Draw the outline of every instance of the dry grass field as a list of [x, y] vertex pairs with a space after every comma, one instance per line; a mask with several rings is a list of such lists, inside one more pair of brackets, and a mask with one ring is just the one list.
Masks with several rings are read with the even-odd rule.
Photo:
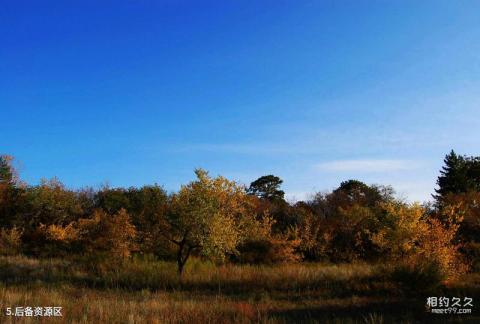
[[472, 274], [446, 286], [441, 286], [420, 294], [411, 292], [409, 288], [392, 279], [391, 269], [388, 265], [350, 264], [333, 265], [325, 264], [299, 264], [268, 266], [252, 266], [232, 265], [220, 266], [194, 259], [188, 265], [183, 279], [179, 280], [173, 263], [137, 258], [121, 265], [108, 265], [88, 267], [74, 261], [55, 259], [35, 259], [17, 256], [0, 258], [0, 291], [1, 308], [21, 306], [61, 306], [63, 317], [15, 317], [2, 315], [2, 323], [185, 323], [417, 323], [431, 322], [440, 323], [464, 322], [479, 323], [480, 317], [473, 308], [473, 315], [434, 315], [425, 311], [426, 296], [468, 296], [478, 300], [480, 285], [480, 276]]

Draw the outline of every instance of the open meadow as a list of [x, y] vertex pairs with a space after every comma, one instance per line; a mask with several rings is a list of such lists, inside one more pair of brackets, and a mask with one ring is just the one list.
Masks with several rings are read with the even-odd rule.
[[2, 323], [207, 323], [290, 323], [294, 322], [317, 323], [474, 323], [480, 322], [480, 315], [438, 315], [426, 312], [426, 297], [431, 296], [469, 296], [477, 300], [480, 295], [480, 274], [469, 274], [451, 285], [429, 288], [418, 294], [418, 287], [412, 287], [395, 279], [388, 265], [350, 264], [301, 264], [266, 266], [229, 265], [218, 266], [195, 259], [188, 263], [181, 283], [173, 263], [138, 258], [111, 269], [89, 269], [72, 261], [53, 259], [40, 260], [24, 257], [2, 257], [0, 261], [0, 274], [2, 282], [0, 289], [1, 308], [21, 306], [61, 306], [63, 317], [42, 317], [28, 318], [2, 317]]

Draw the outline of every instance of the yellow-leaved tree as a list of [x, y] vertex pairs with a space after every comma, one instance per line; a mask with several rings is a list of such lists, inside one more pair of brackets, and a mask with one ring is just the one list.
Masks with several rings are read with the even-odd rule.
[[181, 276], [188, 258], [194, 253], [211, 259], [223, 260], [228, 253], [236, 253], [236, 249], [243, 236], [244, 218], [249, 217], [251, 213], [245, 189], [236, 183], [220, 176], [212, 179], [205, 170], [198, 169], [194, 171], [198, 179], [181, 187], [180, 191], [171, 197], [170, 210], [161, 221], [159, 233], [177, 246], [177, 261], [178, 271]]
[[135, 227], [131, 222], [130, 217], [123, 207], [117, 213], [112, 215], [100, 210], [96, 210], [92, 218], [86, 219], [80, 219], [77, 226], [79, 236], [83, 246], [87, 249], [87, 252], [92, 253], [104, 252], [109, 257], [119, 260], [129, 257], [136, 247], [135, 240], [137, 236], [137, 232]]
[[427, 216], [424, 208], [417, 204], [391, 203], [380, 204], [383, 226], [376, 233], [372, 233], [371, 239], [384, 253], [394, 260], [403, 262], [413, 269], [432, 269], [438, 273], [440, 277], [447, 281], [467, 271], [467, 267], [460, 252], [461, 245], [455, 242], [455, 237], [459, 227], [458, 221], [462, 218], [452, 214], [443, 222]]
[[4, 228], [0, 229], [0, 255], [14, 255], [19, 253], [21, 248], [21, 242], [22, 230], [14, 226], [13, 228], [7, 229]]
[[[279, 263], [296, 262], [301, 259], [298, 251], [301, 241], [298, 229], [292, 228], [286, 233], [274, 233], [271, 227], [275, 224], [275, 220], [269, 214], [267, 210], [255, 218], [251, 218], [247, 219], [249, 223], [245, 227], [245, 235], [240, 246], [240, 261], [246, 263], [268, 263], [266, 264]], [[258, 200], [258, 197], [250, 196], [254, 200]]]

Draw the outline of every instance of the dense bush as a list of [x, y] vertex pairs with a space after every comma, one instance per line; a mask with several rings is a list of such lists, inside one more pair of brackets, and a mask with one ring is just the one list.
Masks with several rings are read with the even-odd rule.
[[275, 239], [270, 237], [270, 239], [248, 240], [239, 247], [240, 262], [254, 264], [272, 264], [285, 262], [286, 263], [290, 263], [299, 261], [300, 257], [296, 250], [299, 244], [299, 240], [291, 240], [279, 238]]
[[18, 227], [14, 227], [9, 229], [3, 228], [0, 231], [0, 254], [5, 255], [15, 255], [19, 253], [21, 249], [21, 240], [22, 232]]
[[440, 286], [447, 278], [446, 273], [442, 269], [440, 265], [432, 261], [423, 260], [422, 262], [410, 263], [412, 262], [401, 262], [394, 266], [393, 270], [391, 273], [391, 278], [400, 285], [400, 288], [407, 293], [414, 294], [431, 292]]
[[462, 247], [462, 251], [465, 253], [467, 260], [471, 260], [471, 264], [472, 270], [476, 272], [480, 272], [480, 242], [477, 242], [471, 241], [467, 243]]

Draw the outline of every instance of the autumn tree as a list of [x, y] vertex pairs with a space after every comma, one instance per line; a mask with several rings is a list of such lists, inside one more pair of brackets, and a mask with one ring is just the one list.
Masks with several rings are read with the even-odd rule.
[[332, 202], [336, 201], [337, 207], [346, 207], [356, 205], [367, 207], [373, 207], [378, 203], [384, 201], [391, 200], [393, 195], [393, 190], [391, 187], [377, 186], [374, 185], [370, 186], [358, 180], [348, 180], [342, 182], [338, 188], [333, 191], [329, 198]]
[[325, 219], [320, 218], [308, 205], [302, 208], [303, 210], [302, 216], [297, 227], [298, 236], [300, 240], [300, 244], [299, 249], [303, 255], [304, 258], [309, 261], [314, 261], [326, 258], [330, 247], [331, 234], [328, 230], [328, 228], [325, 223]]
[[32, 229], [36, 228], [39, 224], [67, 224], [84, 216], [81, 204], [75, 191], [67, 189], [58, 179], [54, 178], [49, 180], [42, 179], [40, 185], [28, 188], [26, 195], [28, 201], [23, 216], [26, 226]]
[[17, 175], [15, 170], [12, 165], [13, 158], [11, 156], [5, 155], [0, 155], [0, 185], [8, 185], [13, 186], [17, 181]]
[[125, 209], [121, 209], [115, 214], [109, 214], [101, 210], [96, 210], [91, 218], [83, 219], [78, 220], [76, 227], [78, 236], [86, 250], [87, 253], [96, 253], [103, 252], [114, 259], [123, 259], [129, 257], [136, 248], [135, 240], [137, 236], [137, 231]]
[[165, 190], [161, 187], [157, 185], [145, 186], [139, 188], [129, 188], [126, 194], [129, 202], [127, 211], [131, 217], [132, 223], [137, 228], [138, 240], [142, 252], [149, 253], [154, 253], [163, 257], [170, 254], [171, 250], [168, 244], [157, 244], [159, 239], [157, 231], [161, 219], [163, 219], [168, 209], [168, 196]]
[[96, 195], [96, 207], [102, 209], [107, 213], [113, 214], [118, 212], [121, 208], [128, 210], [130, 209], [130, 201], [127, 189], [121, 188], [112, 188], [105, 186], [98, 191]]
[[22, 230], [15, 226], [9, 229], [3, 228], [0, 229], [0, 255], [14, 255], [20, 252], [21, 248], [21, 242]]
[[307, 203], [316, 215], [321, 218], [326, 219], [332, 219], [341, 216], [339, 212], [341, 208], [344, 210], [352, 207], [356, 205], [358, 206], [371, 208], [375, 207], [378, 203], [394, 201], [394, 192], [393, 188], [389, 186], [369, 185], [357, 180], [348, 180], [342, 182], [339, 187], [329, 193], [319, 192]]
[[121, 208], [125, 209], [130, 216], [132, 223], [136, 227], [141, 250], [143, 252], [150, 253], [154, 252], [155, 254], [164, 256], [170, 249], [165, 249], [168, 244], [157, 244], [158, 239], [157, 235], [159, 220], [163, 218], [168, 208], [168, 196], [165, 190], [160, 186], [156, 185], [147, 185], [139, 188], [131, 187], [127, 189], [121, 188], [114, 188], [104, 187], [98, 191], [95, 197], [95, 206], [110, 214], [116, 214]]
[[13, 193], [14, 179], [14, 173], [13, 168], [11, 164], [12, 159], [10, 156], [2, 155], [0, 157], [0, 226], [5, 226], [10, 222], [10, 218], [11, 214]]
[[371, 231], [373, 231], [377, 223], [375, 209], [355, 204], [351, 206], [340, 207], [336, 217], [325, 222], [325, 232], [329, 245], [327, 253], [333, 261], [352, 261], [358, 259], [371, 259], [375, 254], [370, 243], [366, 238]]
[[76, 253], [82, 253], [85, 246], [81, 240], [80, 233], [77, 222], [74, 221], [66, 225], [51, 224], [51, 225], [40, 224], [30, 238], [34, 238], [35, 246], [31, 248], [31, 253], [42, 256], [64, 257]]
[[243, 228], [244, 238], [240, 243], [238, 249], [239, 252], [235, 260], [245, 263], [252, 263], [257, 264], [262, 263], [267, 264], [291, 262], [297, 262], [302, 258], [298, 252], [298, 248], [301, 242], [297, 232], [293, 228], [289, 231], [281, 232], [274, 231], [276, 220], [270, 215], [269, 210], [261, 207], [264, 201], [254, 196], [249, 196], [251, 202], [254, 206], [257, 213], [255, 218], [250, 217], [244, 218], [245, 220]]
[[13, 164], [13, 157], [6, 155], [0, 155], [0, 226], [10, 228], [14, 226], [21, 227], [22, 225], [22, 221], [19, 217], [20, 212], [25, 208], [26, 203], [24, 199], [25, 197], [25, 185], [19, 180], [17, 172]]
[[180, 191], [171, 197], [170, 210], [165, 216], [160, 233], [177, 247], [177, 259], [178, 271], [181, 276], [185, 265], [192, 253], [197, 253], [202, 256], [212, 259], [223, 260], [228, 253], [235, 253], [238, 244], [242, 238], [242, 220], [249, 212], [244, 188], [235, 183], [220, 176], [216, 178], [211, 178], [206, 171], [198, 168], [195, 172], [197, 180], [181, 187]]
[[291, 227], [296, 225], [298, 220], [294, 208], [284, 199], [285, 193], [280, 187], [283, 182], [283, 180], [276, 176], [272, 175], [267, 175], [259, 178], [250, 184], [250, 186], [247, 191], [249, 195], [255, 196], [264, 201], [264, 205], [267, 206], [270, 215], [274, 218], [275, 222], [273, 226], [273, 230], [278, 233], [287, 231]]
[[64, 256], [73, 254], [86, 255], [94, 259], [100, 255], [106, 262], [115, 261], [120, 261], [130, 256], [132, 252], [137, 251], [136, 237], [137, 239], [137, 232], [127, 212], [123, 208], [114, 214], [109, 214], [98, 208], [90, 217], [78, 219], [65, 225], [57, 224], [49, 224], [51, 225], [40, 224], [35, 231], [36, 239], [36, 248], [34, 252], [39, 255], [48, 256]]
[[392, 203], [384, 203], [379, 206], [378, 225], [375, 231], [369, 231], [369, 238], [374, 245], [379, 249], [382, 255], [394, 260], [398, 260], [408, 255], [413, 253], [422, 234], [426, 229], [424, 217], [424, 209], [420, 205], [415, 203], [410, 205], [397, 202]]
[[452, 210], [443, 222], [435, 218], [428, 217], [425, 213], [425, 209], [417, 204], [387, 203], [381, 205], [383, 217], [383, 221], [379, 230], [371, 235], [371, 241], [380, 248], [384, 255], [395, 261], [406, 263], [419, 271], [429, 267], [434, 267], [444, 280], [451, 279], [465, 272], [468, 268], [460, 252], [462, 245], [456, 242], [455, 238], [461, 221], [463, 217]]
[[476, 191], [471, 191], [466, 193], [453, 194], [449, 194], [444, 197], [442, 208], [436, 212], [435, 217], [443, 223], [447, 223], [454, 219], [455, 219], [459, 226], [455, 240], [459, 243], [463, 243], [462, 251], [472, 263], [474, 270], [480, 270], [480, 192]]

